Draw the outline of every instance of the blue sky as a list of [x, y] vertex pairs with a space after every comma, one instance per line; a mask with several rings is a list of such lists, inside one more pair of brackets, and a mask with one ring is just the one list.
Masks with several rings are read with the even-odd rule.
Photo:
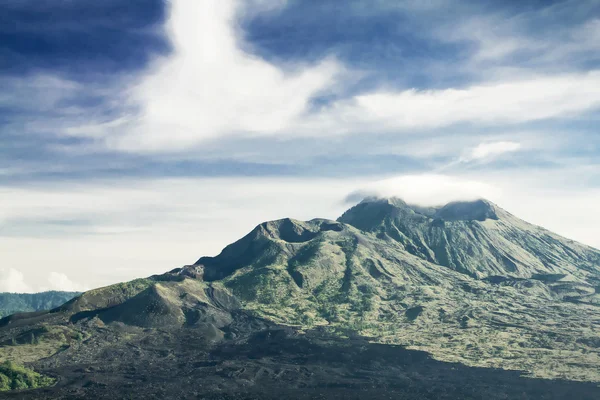
[[600, 218], [594, 210], [600, 199], [600, 1], [491, 1], [189, 0], [108, 0], [102, 1], [6, 0], [0, 6], [0, 211], [0, 290], [32, 291], [47, 288], [87, 288], [162, 271], [216, 252], [261, 221], [285, 216], [334, 218], [349, 205], [342, 200], [350, 193], [366, 189], [423, 203], [438, 203], [459, 198], [485, 196], [525, 219], [599, 248], [596, 231]]

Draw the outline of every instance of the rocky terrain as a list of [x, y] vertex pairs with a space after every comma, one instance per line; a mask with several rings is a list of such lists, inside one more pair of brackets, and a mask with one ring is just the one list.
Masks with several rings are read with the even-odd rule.
[[191, 265], [160, 275], [90, 291], [47, 313], [19, 314], [0, 320], [0, 360], [21, 363], [59, 381], [53, 388], [15, 393], [13, 398], [101, 398], [129, 396], [164, 398], [365, 398], [566, 398], [598, 398], [600, 394], [600, 252], [524, 222], [486, 200], [456, 203], [434, 208], [411, 206], [398, 199], [366, 199], [335, 221], [319, 219], [303, 222], [287, 219], [263, 223], [216, 257], [203, 257]]

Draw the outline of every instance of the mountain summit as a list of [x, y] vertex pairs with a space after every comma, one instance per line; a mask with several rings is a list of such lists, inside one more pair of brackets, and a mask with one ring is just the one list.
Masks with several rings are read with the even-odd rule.
[[591, 283], [595, 287], [598, 283], [598, 266], [600, 262], [600, 251], [581, 245], [521, 220], [487, 200], [480, 200], [465, 202], [453, 202], [440, 207], [426, 207], [410, 206], [400, 199], [392, 198], [388, 199], [367, 199], [346, 212], [338, 221], [351, 225], [363, 231], [376, 234], [379, 239], [396, 241], [408, 252], [433, 263], [445, 266], [477, 278], [483, 278], [495, 275], [526, 278], [536, 275], [564, 274], [578, 281]]
[[[0, 343], [20, 343], [9, 354], [28, 354], [28, 360], [49, 370], [89, 355], [110, 347], [115, 335], [135, 346], [165, 340], [164, 335], [201, 337], [205, 346], [224, 346], [249, 340], [247, 336], [274, 325], [290, 328], [295, 336], [318, 331], [341, 338], [359, 335], [382, 345], [396, 344], [426, 351], [438, 360], [459, 362], [469, 366], [492, 367], [525, 371], [531, 376], [600, 382], [600, 251], [572, 241], [521, 220], [489, 201], [454, 202], [438, 207], [414, 206], [396, 198], [367, 198], [344, 213], [337, 221], [322, 219], [303, 221], [285, 219], [262, 223], [238, 241], [226, 247], [217, 257], [201, 257], [196, 263], [164, 274], [90, 291], [51, 312], [17, 315], [0, 320]], [[47, 343], [41, 353], [27, 341], [32, 335]], [[89, 339], [75, 346], [69, 338], [81, 335]], [[0, 349], [0, 356], [7, 357], [7, 347]]]
[[[382, 214], [395, 213], [399, 216], [403, 209], [408, 214], [412, 213], [434, 219], [438, 220], [453, 221], [484, 221], [488, 219], [496, 220], [499, 218], [497, 212], [508, 214], [489, 200], [481, 199], [470, 201], [459, 201], [451, 202], [442, 206], [434, 207], [427, 207], [415, 205], [410, 205], [403, 200], [397, 197], [385, 198], [367, 197], [358, 204], [343, 214], [338, 220], [350, 220], [356, 217], [361, 218], [365, 220], [373, 216], [373, 210], [379, 210]], [[371, 222], [375, 222], [378, 218], [374, 218]]]

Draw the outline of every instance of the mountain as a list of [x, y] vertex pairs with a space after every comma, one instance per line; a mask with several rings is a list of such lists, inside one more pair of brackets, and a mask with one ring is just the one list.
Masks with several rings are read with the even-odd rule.
[[577, 281], [590, 283], [594, 286], [599, 286], [598, 267], [600, 263], [600, 251], [579, 244], [521, 220], [488, 201], [456, 202], [437, 208], [426, 208], [410, 206], [398, 199], [364, 201], [346, 212], [339, 220], [366, 232], [374, 233], [386, 240], [393, 240], [401, 244], [405, 250], [430, 262], [444, 266], [480, 279], [493, 276], [505, 276], [529, 278], [535, 275], [560, 275], [571, 276]]
[[61, 305], [81, 293], [75, 292], [47, 291], [49, 292], [43, 292], [30, 294], [8, 293], [0, 293], [0, 318], [18, 312], [27, 312], [49, 310]]
[[411, 206], [398, 199], [367, 199], [349, 210], [338, 221], [316, 220], [303, 222], [287, 219], [261, 224], [245, 237], [224, 249], [218, 257], [203, 257], [195, 264], [204, 270], [204, 279], [221, 283], [243, 302], [245, 308], [279, 323], [312, 327], [325, 325], [330, 329], [352, 329], [379, 342], [400, 344], [427, 351], [439, 359], [474, 365], [527, 370], [534, 376], [597, 380], [600, 291], [600, 251], [574, 242], [522, 221], [488, 201], [458, 202], [435, 208]]
[[[596, 384], [556, 381], [523, 380], [518, 376], [600, 382], [600, 251], [577, 243], [527, 223], [488, 201], [457, 202], [438, 207], [412, 206], [399, 199], [368, 198], [345, 213], [336, 221], [317, 219], [305, 222], [287, 219], [262, 223], [247, 235], [224, 249], [217, 257], [202, 257], [194, 264], [151, 277], [89, 291], [50, 312], [14, 315], [0, 321], [0, 360], [20, 361], [49, 376], [63, 377], [50, 392], [56, 399], [74, 392], [90, 397], [121, 396], [133, 387], [140, 396], [166, 392], [165, 396], [184, 397], [177, 389], [196, 387], [196, 394], [209, 398], [236, 398], [247, 392], [262, 398], [327, 392], [327, 397], [359, 396], [355, 389], [377, 388], [377, 396], [405, 398], [514, 398], [561, 398], [560, 393], [579, 393], [578, 398], [598, 398], [600, 389]], [[203, 390], [194, 386], [200, 380]], [[372, 391], [361, 396], [374, 397]]]

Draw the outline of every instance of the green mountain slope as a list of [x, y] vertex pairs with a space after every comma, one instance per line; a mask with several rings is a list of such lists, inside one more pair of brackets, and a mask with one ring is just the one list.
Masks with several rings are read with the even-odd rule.
[[82, 362], [90, 354], [112, 348], [116, 342], [165, 342], [165, 336], [191, 330], [207, 344], [239, 339], [243, 333], [263, 329], [266, 323], [290, 326], [298, 335], [315, 330], [342, 338], [359, 335], [379, 344], [398, 344], [426, 351], [438, 360], [459, 362], [471, 366], [494, 367], [524, 371], [531, 376], [600, 382], [600, 252], [524, 222], [488, 201], [452, 203], [442, 207], [426, 208], [411, 206], [398, 199], [368, 199], [348, 211], [337, 221], [318, 219], [304, 222], [287, 219], [262, 223], [242, 239], [226, 247], [217, 257], [201, 257], [195, 264], [160, 275], [87, 292], [50, 313], [13, 316], [0, 321], [0, 360], [16, 360], [51, 368]]
[[12, 314], [19, 312], [29, 312], [47, 310], [57, 307], [72, 299], [74, 297], [81, 293], [73, 292], [47, 291], [49, 292], [44, 292], [29, 294], [7, 293], [0, 293], [0, 318]]
[[527, 370], [535, 376], [598, 380], [600, 319], [600, 251], [574, 242], [527, 223], [486, 201], [454, 203], [438, 208], [411, 207], [399, 199], [369, 199], [349, 210], [338, 221], [316, 220], [303, 222], [286, 219], [262, 224], [241, 240], [229, 246], [218, 256], [201, 258], [196, 264], [204, 269], [204, 280], [219, 280], [244, 303], [244, 307], [276, 322], [307, 327], [324, 326], [332, 330], [353, 330], [383, 343], [401, 344], [428, 351], [439, 359], [474, 365]]

